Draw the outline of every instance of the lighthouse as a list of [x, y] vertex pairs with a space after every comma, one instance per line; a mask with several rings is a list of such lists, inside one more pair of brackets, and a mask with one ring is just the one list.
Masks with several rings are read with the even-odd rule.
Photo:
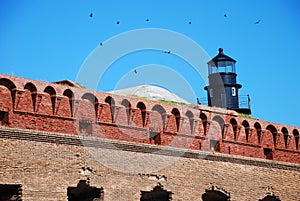
[[239, 96], [239, 90], [243, 85], [238, 84], [236, 80], [237, 75], [236, 72], [236, 61], [230, 57], [224, 54], [223, 49], [219, 47], [219, 53], [212, 59], [208, 63], [208, 75], [209, 85], [204, 88], [207, 92], [208, 101], [208, 105], [218, 107], [225, 108], [237, 111], [237, 112], [247, 114], [251, 114], [250, 103], [250, 98], [248, 94], [246, 97], [244, 95], [242, 100]]

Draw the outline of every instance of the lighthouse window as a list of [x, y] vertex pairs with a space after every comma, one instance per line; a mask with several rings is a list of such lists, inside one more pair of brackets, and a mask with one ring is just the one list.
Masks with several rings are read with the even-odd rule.
[[213, 98], [213, 89], [210, 89], [209, 93], [211, 98], [212, 96]]
[[232, 87], [232, 96], [236, 96], [236, 88], [234, 87]]

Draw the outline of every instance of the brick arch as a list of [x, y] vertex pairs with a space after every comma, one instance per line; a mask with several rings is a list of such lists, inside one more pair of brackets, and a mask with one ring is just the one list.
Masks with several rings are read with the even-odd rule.
[[7, 87], [3, 86], [0, 85], [0, 125], [8, 125], [10, 123], [9, 118], [10, 120], [10, 116], [9, 114], [12, 109], [13, 111], [13, 103], [11, 95], [11, 92]]
[[24, 89], [26, 89], [32, 92], [32, 93], [35, 92], [36, 93], [37, 92], [37, 88], [36, 87], [33, 83], [29, 82], [25, 84]]
[[69, 101], [70, 111], [71, 116], [73, 116], [73, 111], [74, 105], [73, 107], [74, 103], [74, 94], [72, 90], [68, 89], [66, 89], [63, 93], [64, 96], [68, 97]]
[[10, 80], [6, 78], [1, 78], [0, 81], [0, 85], [4, 86], [9, 89], [9, 90], [11, 94], [12, 104], [13, 109], [14, 107], [15, 97], [15, 93], [16, 85]]
[[129, 126], [130, 122], [130, 118], [132, 109], [131, 107], [131, 103], [126, 99], [123, 99], [121, 103], [121, 105], [125, 107], [126, 111], [127, 119], [127, 123]]
[[52, 86], [47, 86], [44, 90], [44, 92], [49, 94], [52, 95], [56, 95], [56, 91], [55, 90]]
[[110, 107], [110, 110], [112, 121], [113, 124], [115, 121], [115, 114], [114, 116], [115, 112], [115, 101], [111, 96], [107, 96], [105, 99], [105, 103], [108, 103]]
[[94, 95], [90, 93], [84, 93], [86, 94], [82, 95], [81, 99], [89, 100], [94, 106], [95, 116], [96, 117], [97, 117], [98, 111], [98, 105], [99, 101], [98, 103], [98, 98]]
[[232, 125], [232, 129], [234, 136], [234, 140], [236, 141], [238, 137], [238, 126], [237, 122], [235, 118], [231, 118], [230, 121], [231, 127]]
[[281, 130], [281, 132], [283, 135], [284, 140], [284, 144], [285, 148], [288, 148], [289, 140], [289, 136], [288, 129], [285, 127], [284, 126]]
[[219, 124], [222, 138], [224, 137], [224, 130], [225, 122], [223, 118], [217, 115], [213, 117], [212, 121], [214, 121], [218, 123]]
[[189, 120], [190, 128], [191, 133], [193, 133], [194, 123], [194, 117], [193, 113], [189, 110], [185, 113], [185, 116], [187, 116]]
[[44, 90], [44, 92], [49, 94], [51, 99], [52, 109], [52, 114], [56, 113], [55, 112], [55, 107], [56, 97], [56, 93], [55, 89], [51, 86], [47, 86]]
[[293, 131], [294, 139], [295, 137], [296, 150], [299, 150], [299, 131], [296, 129], [294, 129]]
[[165, 122], [165, 117], [166, 111], [161, 105], [157, 104], [153, 106], [151, 110], [153, 111], [157, 111], [161, 116], [162, 120], [162, 124], [164, 125], [162, 125], [164, 128]]
[[254, 127], [256, 131], [257, 138], [258, 142], [258, 144], [261, 144], [262, 138], [262, 128], [259, 122], [256, 122], [254, 125]]
[[32, 105], [33, 103], [32, 107], [33, 105], [33, 110], [35, 113], [36, 105], [37, 89], [35, 85], [33, 83], [29, 82], [25, 84], [24, 89], [29, 90], [31, 93]]
[[249, 137], [250, 131], [250, 126], [248, 121], [247, 120], [243, 120], [242, 125], [244, 127], [245, 135], [246, 142], [249, 142], [251, 140], [249, 139], [250, 135]]
[[150, 137], [149, 135], [150, 143], [161, 144], [161, 133], [164, 131], [165, 127], [165, 120], [166, 114], [165, 116], [166, 111], [165, 110], [161, 105], [157, 104], [152, 107], [149, 117], [150, 121], [149, 125]]
[[16, 87], [14, 83], [10, 80], [6, 78], [1, 78], [0, 81], [0, 85], [2, 85], [6, 87], [11, 91], [15, 89], [16, 89]]
[[144, 127], [146, 123], [146, 107], [144, 103], [142, 102], [138, 102], [136, 107], [140, 110], [141, 117], [142, 119], [142, 127]]
[[207, 123], [208, 125], [207, 116], [202, 112], [201, 112], [199, 117], [201, 120], [203, 128], [203, 134], [206, 135], [207, 131]]
[[271, 124], [269, 124], [266, 128], [266, 130], [270, 131], [272, 135], [273, 139], [274, 147], [276, 146], [277, 140], [277, 130], [275, 126]]
[[211, 150], [219, 152], [221, 149], [221, 140], [223, 137], [224, 123], [225, 125], [224, 119], [217, 115], [213, 117], [211, 122], [210, 123], [209, 128], [207, 131], [207, 133], [205, 139], [201, 145], [201, 149], [204, 150], [208, 151]]
[[181, 116], [179, 110], [177, 108], [173, 108], [171, 112], [174, 116], [175, 117], [176, 127], [176, 131], [178, 132], [180, 128], [180, 120]]

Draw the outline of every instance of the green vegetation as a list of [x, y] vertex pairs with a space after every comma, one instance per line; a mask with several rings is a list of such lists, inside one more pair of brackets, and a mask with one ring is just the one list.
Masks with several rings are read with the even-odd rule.
[[166, 104], [177, 105], [186, 105], [186, 103], [178, 102], [174, 101], [162, 100], [153, 100], [149, 99], [146, 97], [141, 97], [134, 94], [131, 94], [130, 97], [132, 97], [144, 100], [149, 100], [162, 103]]
[[244, 118], [252, 119], [257, 120], [257, 118], [255, 118], [249, 115], [242, 113], [238, 113], [238, 116]]
[[157, 102], [166, 103], [164, 104], [178, 105], [187, 105], [185, 103], [172, 101], [162, 100], [157, 100]]
[[132, 95], [128, 95], [131, 97], [140, 99], [145, 100], [150, 100], [146, 97], [141, 97], [134, 94], [130, 94]]
[[79, 86], [80, 88], [89, 89], [85, 86], [84, 86], [77, 82], [74, 83]]

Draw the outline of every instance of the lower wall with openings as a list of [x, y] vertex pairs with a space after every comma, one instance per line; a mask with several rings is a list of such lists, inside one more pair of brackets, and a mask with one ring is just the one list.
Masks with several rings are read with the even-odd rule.
[[[24, 201], [37, 200], [86, 201], [90, 200], [107, 201], [115, 200], [122, 201], [148, 201], [153, 200], [162, 201], [171, 200], [178, 201], [197, 200], [201, 201], [224, 200], [236, 201], [245, 200], [263, 200], [299, 201], [300, 195], [300, 168], [299, 164], [218, 153], [213, 151], [207, 151], [191, 150], [173, 147], [105, 139], [83, 135], [73, 135], [0, 127], [0, 200], [20, 200]], [[6, 193], [4, 196], [3, 189], [10, 190], [12, 194]]]

